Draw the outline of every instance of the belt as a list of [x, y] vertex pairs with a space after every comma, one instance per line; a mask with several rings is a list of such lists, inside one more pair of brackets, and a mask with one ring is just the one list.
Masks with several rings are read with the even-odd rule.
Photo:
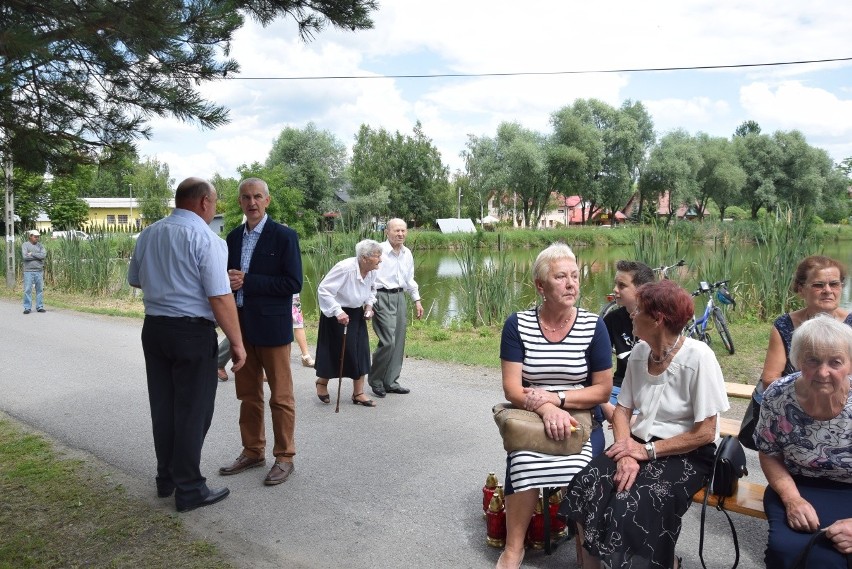
[[217, 325], [214, 321], [207, 318], [201, 317], [179, 316], [180, 317], [158, 316], [150, 316], [150, 315], [145, 318], [160, 321], [180, 322], [192, 324], [202, 324], [212, 326]]
[[403, 288], [399, 287], [401, 288], [386, 289], [388, 288], [378, 288], [377, 290], [381, 292], [392, 293], [398, 293], [403, 291]]

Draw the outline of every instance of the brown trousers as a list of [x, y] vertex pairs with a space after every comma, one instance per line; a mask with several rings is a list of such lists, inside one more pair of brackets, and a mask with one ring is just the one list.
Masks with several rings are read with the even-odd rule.
[[265, 372], [271, 394], [269, 402], [274, 440], [273, 454], [278, 462], [292, 462], [295, 451], [295, 405], [292, 374], [290, 364], [291, 344], [276, 346], [254, 346], [244, 341], [247, 356], [245, 365], [235, 374], [236, 396], [241, 401], [239, 422], [244, 454], [251, 458], [265, 458], [266, 433], [264, 423], [264, 386], [263, 377]]

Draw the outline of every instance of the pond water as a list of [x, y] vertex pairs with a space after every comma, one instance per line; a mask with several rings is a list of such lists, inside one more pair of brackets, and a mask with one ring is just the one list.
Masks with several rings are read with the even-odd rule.
[[[452, 251], [415, 251], [415, 277], [420, 287], [425, 315], [431, 321], [446, 322], [457, 316], [458, 306], [457, 299], [461, 293], [461, 264]], [[611, 292], [616, 261], [634, 258], [634, 248], [630, 247], [582, 247], [574, 250], [581, 268], [581, 306], [596, 312], [606, 303], [606, 295]], [[521, 309], [536, 301], [531, 272], [531, 267], [539, 249], [517, 249], [504, 252], [506, 258], [516, 263], [519, 270], [519, 282], [506, 284], [518, 288], [522, 298]], [[705, 275], [702, 280], [717, 280], [730, 279], [732, 285], [741, 282], [758, 261], [757, 248], [749, 245], [737, 245], [732, 264], [732, 275]], [[706, 256], [714, 254], [711, 247], [699, 245], [683, 254], [688, 266], [680, 270], [678, 281], [692, 291], [698, 286], [697, 268]], [[317, 315], [316, 287], [320, 279], [313, 271], [314, 263], [303, 262], [305, 282], [302, 298], [303, 310]], [[848, 267], [852, 267], [852, 247], [847, 243], [830, 243], [818, 252], [840, 260]], [[842, 306], [852, 309], [852, 279], [847, 279], [842, 296]], [[498, 253], [483, 251], [482, 263], [492, 262]], [[674, 264], [679, 259], [670, 259], [667, 264]]]

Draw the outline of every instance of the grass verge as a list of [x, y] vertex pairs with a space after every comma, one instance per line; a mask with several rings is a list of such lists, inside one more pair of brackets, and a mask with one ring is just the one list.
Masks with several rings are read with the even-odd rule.
[[109, 477], [86, 462], [61, 456], [51, 443], [0, 414], [0, 529], [0, 568], [157, 567], [171, 567], [178, 558], [182, 567], [204, 569], [232, 567], [211, 543], [193, 539], [183, 527], [178, 516], [163, 513], [128, 495], [122, 486], [110, 481]]

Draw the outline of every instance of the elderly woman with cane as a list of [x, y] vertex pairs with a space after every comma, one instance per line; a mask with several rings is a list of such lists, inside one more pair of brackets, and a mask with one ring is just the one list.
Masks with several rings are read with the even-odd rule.
[[372, 240], [362, 240], [355, 247], [356, 256], [339, 261], [320, 282], [318, 289], [318, 297], [321, 313], [318, 330], [317, 351], [315, 364], [317, 396], [325, 404], [331, 403], [328, 388], [329, 377], [353, 377], [353, 404], [375, 408], [375, 403], [364, 394], [364, 377], [370, 368], [370, 352], [366, 320], [371, 317], [376, 298], [375, 282], [382, 255], [381, 244]]
[[764, 507], [769, 523], [769, 535], [765, 561], [767, 568], [786, 569], [793, 566], [793, 560], [813, 541], [808, 558], [808, 566], [824, 569], [845, 569], [852, 566], [852, 328], [829, 315], [820, 315], [802, 323], [793, 333], [789, 359], [800, 371], [773, 382], [765, 391], [755, 435], [761, 465], [769, 486], [764, 494]]

